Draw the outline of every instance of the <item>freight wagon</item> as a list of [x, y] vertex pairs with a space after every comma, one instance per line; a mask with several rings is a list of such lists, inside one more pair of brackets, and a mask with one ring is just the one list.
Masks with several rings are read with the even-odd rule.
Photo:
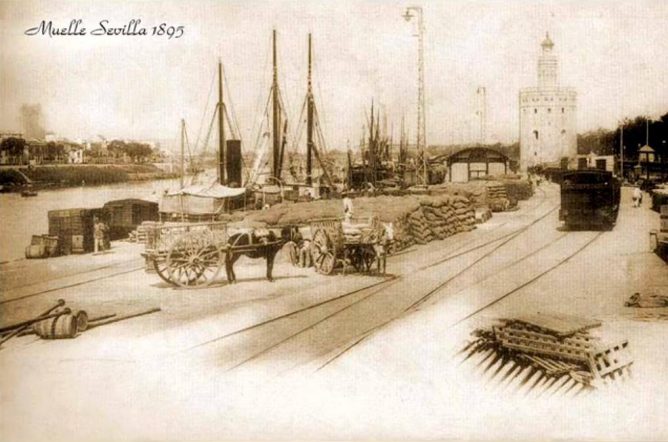
[[73, 253], [84, 253], [93, 251], [94, 245], [94, 217], [96, 216], [105, 223], [109, 224], [109, 213], [104, 209], [100, 208], [88, 209], [79, 208], [75, 209], [55, 210], [48, 212], [49, 228], [49, 235], [58, 237], [58, 255], [67, 255]]
[[566, 228], [589, 228], [593, 227], [607, 229], [611, 229], [616, 222], [620, 201], [620, 181], [609, 172], [600, 170], [589, 169], [589, 170], [568, 171], [561, 174], [561, 205], [559, 213], [559, 219], [565, 222]]
[[120, 200], [116, 200], [105, 203], [103, 208], [109, 213], [109, 228], [110, 240], [117, 240], [127, 238], [129, 234], [145, 221], [159, 221], [159, 214], [158, 203], [139, 199], [124, 199]]

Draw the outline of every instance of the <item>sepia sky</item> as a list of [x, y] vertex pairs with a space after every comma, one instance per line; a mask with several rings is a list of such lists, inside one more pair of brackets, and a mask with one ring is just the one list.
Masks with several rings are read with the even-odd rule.
[[[397, 138], [402, 114], [414, 140], [416, 112], [417, 44], [415, 22], [407, 23], [401, 17], [407, 5], [420, 4], [424, 7], [427, 111], [427, 139], [430, 145], [474, 141], [478, 134], [475, 113], [476, 87], [487, 87], [487, 141], [513, 142], [518, 138], [518, 90], [536, 84], [536, 61], [545, 32], [549, 31], [559, 58], [560, 84], [575, 87], [578, 93], [578, 132], [615, 125], [622, 116], [657, 115], [668, 112], [668, 2], [663, 0], [599, 1], [427, 1], [419, 2], [354, 0], [340, 1], [105, 1], [0, 1], [0, 131], [21, 131], [19, 111], [22, 104], [41, 104], [45, 129], [74, 139], [94, 137], [177, 140], [180, 117], [186, 119], [192, 139], [207, 130], [215, 91], [210, 95], [218, 57], [222, 57], [236, 117], [247, 149], [252, 149], [254, 132], [262, 116], [271, 80], [270, 49], [271, 29], [278, 29], [279, 75], [293, 130], [305, 95], [307, 33], [313, 32], [315, 59], [315, 93], [329, 147], [344, 148], [347, 141], [358, 144], [365, 113], [373, 98], [384, 110]], [[80, 17], [90, 32], [103, 19], [118, 28], [137, 18], [147, 28], [163, 23], [185, 26], [184, 36], [177, 40], [164, 37], [26, 36], [24, 31], [47, 19], [62, 28]], [[208, 100], [208, 114], [202, 118]]]

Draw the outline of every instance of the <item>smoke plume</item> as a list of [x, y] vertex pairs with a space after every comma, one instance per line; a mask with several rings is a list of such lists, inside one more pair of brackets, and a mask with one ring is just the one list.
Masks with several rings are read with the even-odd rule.
[[20, 109], [21, 121], [23, 127], [24, 137], [29, 138], [39, 139], [41, 140], [45, 138], [46, 131], [42, 126], [42, 112], [40, 104], [23, 104]]

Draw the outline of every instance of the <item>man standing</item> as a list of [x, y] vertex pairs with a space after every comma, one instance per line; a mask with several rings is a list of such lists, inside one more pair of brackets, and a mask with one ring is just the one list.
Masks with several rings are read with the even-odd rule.
[[635, 207], [639, 207], [641, 203], [642, 199], [642, 191], [641, 191], [639, 186], [635, 186], [633, 192], [632, 196], [633, 202], [633, 206]]
[[94, 254], [98, 254], [100, 251], [104, 250], [104, 228], [102, 223], [97, 216], [94, 216]]

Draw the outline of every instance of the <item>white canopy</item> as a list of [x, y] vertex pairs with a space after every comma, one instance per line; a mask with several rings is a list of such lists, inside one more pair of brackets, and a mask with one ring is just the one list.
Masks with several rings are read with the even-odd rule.
[[232, 188], [216, 183], [209, 185], [193, 185], [165, 194], [161, 200], [159, 209], [161, 212], [174, 213], [181, 213], [195, 215], [215, 214], [224, 211], [225, 207], [224, 203], [225, 199], [238, 197], [242, 196], [246, 192], [246, 188]]

